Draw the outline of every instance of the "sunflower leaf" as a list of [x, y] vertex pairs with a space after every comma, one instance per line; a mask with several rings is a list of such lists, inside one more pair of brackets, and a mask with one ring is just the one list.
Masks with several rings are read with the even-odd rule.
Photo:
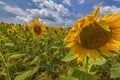
[[15, 79], [16, 80], [26, 80], [26, 78], [28, 78], [35, 74], [38, 70], [39, 68], [39, 66], [37, 66], [31, 70], [26, 71], [21, 74], [17, 75]]
[[68, 54], [61, 59], [61, 60], [66, 62], [74, 60], [76, 57], [75, 56], [71, 54]]
[[120, 77], [120, 63], [117, 63], [113, 65], [111, 69], [111, 73], [110, 76], [111, 78], [115, 78]]
[[65, 75], [64, 75], [60, 77], [60, 80], [78, 80], [78, 79], [71, 76]]
[[93, 76], [89, 74], [78, 69], [74, 69], [74, 70], [71, 76], [80, 80], [95, 80]]
[[103, 58], [98, 58], [95, 60], [91, 58], [89, 58], [89, 64], [94, 65], [101, 65], [105, 63], [106, 61], [106, 59], [102, 57]]
[[36, 56], [30, 64], [30, 65], [34, 64], [39, 60], [39, 56]]
[[27, 54], [14, 54], [12, 55], [8, 58], [8, 62], [10, 59], [14, 59], [22, 57], [26, 55]]
[[4, 46], [14, 46], [14, 43], [5, 43]]

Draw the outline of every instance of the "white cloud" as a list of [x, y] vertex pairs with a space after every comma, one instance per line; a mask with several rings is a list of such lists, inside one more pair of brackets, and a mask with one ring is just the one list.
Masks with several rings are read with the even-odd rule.
[[31, 21], [33, 19], [32, 16], [28, 15], [24, 16], [16, 16], [16, 19], [18, 19], [24, 22], [24, 21], [27, 22]]
[[65, 27], [70, 27], [76, 22], [74, 20], [66, 19], [65, 20]]
[[46, 20], [55, 22], [56, 21], [61, 21], [62, 19], [58, 16], [60, 15], [56, 13], [52, 13], [54, 12], [47, 9], [43, 9], [45, 8], [41, 9], [29, 9], [25, 10], [28, 12], [26, 13], [30, 13], [28, 14], [34, 16], [32, 17], [41, 18], [42, 20], [45, 19], [43, 20], [47, 19]]
[[4, 8], [4, 10], [14, 14], [17, 15], [26, 15], [25, 10], [24, 12], [21, 8], [17, 7], [14, 7], [6, 5], [7, 6], [4, 6], [3, 10]]
[[39, 2], [44, 2], [46, 0], [33, 0], [33, 2], [36, 2], [34, 3]]
[[77, 0], [79, 4], [83, 4], [85, 1], [86, 0]]
[[68, 16], [68, 12], [69, 12], [67, 8], [65, 8], [62, 4], [58, 4], [54, 2], [51, 0], [33, 0], [34, 3], [37, 3], [37, 7], [39, 8], [33, 9], [26, 9], [26, 11], [24, 11], [28, 14], [26, 15], [17, 16], [16, 18], [24, 21], [29, 21], [33, 18], [39, 18], [39, 20], [41, 20], [45, 23], [47, 23], [51, 25], [59, 25], [64, 23], [64, 19], [62, 17], [66, 16], [67, 14]]
[[[74, 20], [67, 19], [63, 19], [67, 16], [70, 16], [71, 13], [69, 11], [64, 5], [56, 3], [52, 0], [33, 0], [33, 3], [36, 4], [37, 8], [29, 8], [24, 10], [16, 6], [16, 7], [8, 5], [4, 5], [3, 9], [6, 11], [10, 12], [11, 13], [15, 14], [15, 19], [13, 19], [19, 22], [23, 22], [21, 23], [25, 22], [23, 21], [27, 22], [31, 21], [33, 18], [37, 18], [43, 22], [48, 24], [52, 26], [57, 25], [55, 26], [60, 25], [62, 24], [66, 26], [70, 26], [73, 25], [74, 21]], [[28, 5], [32, 5], [30, 4], [28, 3]]]
[[2, 5], [5, 5], [6, 3], [2, 1], [0, 1], [1, 6]]
[[[111, 6], [101, 6], [100, 11], [100, 15], [102, 15], [105, 14], [103, 15], [110, 13], [120, 12], [120, 7], [117, 7], [113, 5]], [[95, 9], [97, 7], [96, 4], [93, 8]]]
[[113, 5], [111, 6], [107, 6], [103, 7], [102, 5], [101, 9], [101, 13], [109, 13], [120, 12], [120, 8]]
[[48, 9], [48, 11], [52, 11], [59, 14], [60, 15], [66, 15], [68, 13], [68, 9], [63, 6], [62, 4], [58, 4], [54, 2], [51, 0], [46, 0], [44, 1], [39, 3], [38, 7], [42, 9], [45, 8], [43, 9]]
[[71, 5], [71, 0], [63, 0], [62, 3], [64, 4]]
[[120, 1], [120, 0], [112, 0], [115, 1]]
[[31, 6], [32, 4], [28, 2], [27, 5]]

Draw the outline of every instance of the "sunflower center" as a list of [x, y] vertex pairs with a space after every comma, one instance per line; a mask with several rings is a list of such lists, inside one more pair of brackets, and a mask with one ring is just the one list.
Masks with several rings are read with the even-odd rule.
[[82, 47], [86, 48], [87, 49], [97, 49], [103, 46], [110, 40], [112, 35], [111, 31], [108, 31], [104, 29], [100, 26], [99, 26], [97, 22], [94, 23], [89, 25], [84, 28], [83, 29], [80, 34], [80, 38]]
[[33, 28], [34, 30], [34, 31], [38, 36], [41, 32], [41, 27], [37, 25]]
[[9, 30], [10, 35], [11, 33], [13, 32]]
[[29, 30], [27, 26], [25, 26], [25, 29], [28, 33]]

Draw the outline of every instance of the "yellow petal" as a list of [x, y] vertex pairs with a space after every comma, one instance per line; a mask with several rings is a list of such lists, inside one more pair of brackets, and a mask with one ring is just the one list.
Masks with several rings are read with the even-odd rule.
[[85, 23], [84, 26], [90, 25], [89, 24], [94, 22], [93, 18], [94, 20], [94, 16], [92, 15], [86, 15], [85, 19]]
[[94, 17], [94, 20], [98, 20], [97, 19], [99, 15], [100, 8], [103, 3], [100, 3], [96, 9], [95, 9], [93, 13]]
[[97, 58], [101, 58], [101, 56], [98, 51], [94, 49], [95, 50], [89, 50], [87, 54], [89, 58], [90, 57], [92, 57], [95, 61]]
[[104, 20], [107, 22], [112, 18], [114, 14], [108, 14], [101, 19]]
[[109, 51], [105, 50], [99, 50], [102, 52], [100, 53], [108, 57], [111, 57], [113, 53]]
[[102, 28], [108, 31], [111, 31], [109, 27], [109, 26], [106, 21], [100, 20], [98, 23]]
[[119, 45], [112, 43], [108, 42], [110, 43], [107, 44], [103, 47], [102, 48], [106, 50], [115, 51], [116, 51]]
[[120, 41], [120, 35], [112, 35], [112, 39], [117, 40], [115, 41]]

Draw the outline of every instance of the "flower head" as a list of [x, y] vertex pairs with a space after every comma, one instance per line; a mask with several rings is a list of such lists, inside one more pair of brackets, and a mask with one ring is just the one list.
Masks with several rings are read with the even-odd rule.
[[114, 14], [108, 14], [105, 16], [99, 19], [98, 20], [99, 12], [101, 4], [99, 4], [97, 8], [93, 11], [93, 14], [86, 15], [85, 17], [78, 20], [73, 26], [70, 33], [66, 36], [64, 40], [66, 41], [64, 42], [68, 42], [67, 47], [69, 47], [71, 49], [71, 53], [75, 54], [76, 57], [82, 59], [82, 60], [86, 57], [90, 57], [94, 59], [95, 61], [97, 57], [98, 58], [99, 58], [103, 57], [100, 55], [110, 56], [112, 55], [111, 51], [117, 51], [117, 50], [120, 45], [120, 25], [119, 27], [120, 21], [120, 13]]
[[7, 29], [7, 32], [8, 34], [12, 34], [13, 32], [11, 29]]
[[28, 36], [30, 33], [29, 27], [27, 23], [25, 23], [24, 28], [24, 29], [26, 32]]
[[37, 20], [39, 19], [34, 19], [36, 20], [31, 21], [32, 30], [33, 36], [37, 39], [41, 37], [43, 33], [44, 29], [43, 31], [42, 24], [43, 23]]

